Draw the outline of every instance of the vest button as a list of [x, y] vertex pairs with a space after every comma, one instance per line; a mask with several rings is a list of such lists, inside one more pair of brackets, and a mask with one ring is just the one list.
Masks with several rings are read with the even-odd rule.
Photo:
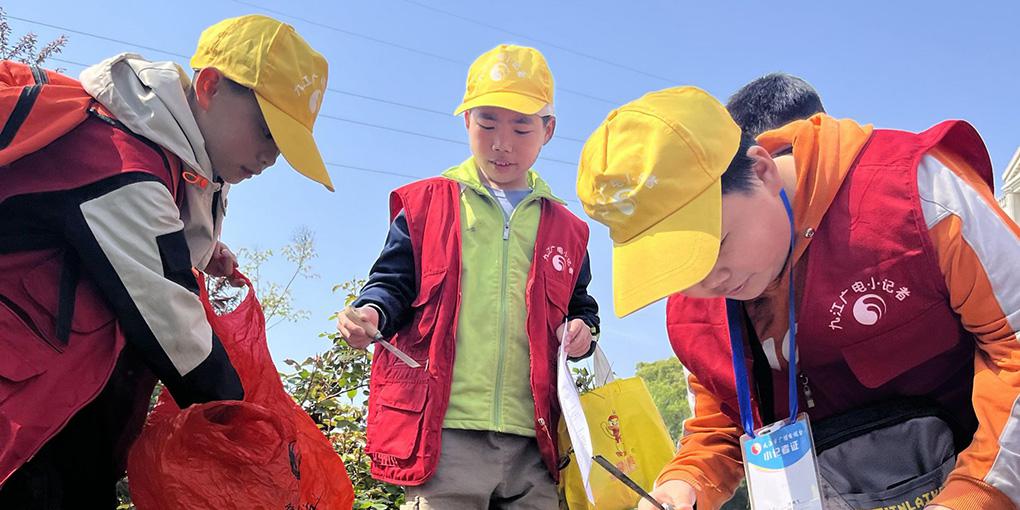
[[815, 230], [814, 229], [809, 227], [804, 232], [804, 237], [808, 238], [812, 238], [815, 234]]

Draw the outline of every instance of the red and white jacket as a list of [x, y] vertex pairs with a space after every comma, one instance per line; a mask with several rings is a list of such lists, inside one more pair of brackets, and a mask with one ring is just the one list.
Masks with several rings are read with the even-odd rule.
[[[83, 90], [95, 99], [80, 124], [44, 147], [0, 168], [0, 484], [5, 480], [103, 389], [124, 346], [129, 343], [182, 406], [213, 400], [242, 398], [243, 390], [228, 357], [207, 322], [192, 270], [208, 263], [223, 214], [225, 189], [216, 183], [200, 135], [185, 98], [186, 77], [176, 65], [148, 63], [132, 55], [117, 56], [81, 73]], [[50, 77], [73, 89], [73, 82], [51, 73], [43, 73], [41, 88]]]

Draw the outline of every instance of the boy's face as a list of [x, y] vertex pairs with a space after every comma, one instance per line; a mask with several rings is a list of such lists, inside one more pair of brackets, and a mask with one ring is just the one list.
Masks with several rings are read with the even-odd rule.
[[274, 164], [280, 152], [270, 132], [253, 91], [228, 81], [219, 71], [213, 68], [207, 68], [199, 71], [194, 80], [194, 111], [196, 120], [204, 138], [207, 152], [217, 175], [229, 184], [236, 184], [263, 171]]
[[535, 162], [543, 145], [551, 139], [555, 128], [555, 118], [550, 118], [546, 123], [537, 115], [526, 115], [507, 109], [496, 107], [478, 107], [465, 112], [464, 116], [472, 154], [486, 184], [498, 189], [519, 189], [527, 187], [527, 172]]
[[753, 167], [756, 178], [751, 191], [735, 191], [722, 195], [721, 242], [719, 256], [710, 273], [701, 282], [682, 292], [686, 296], [700, 298], [725, 297], [738, 300], [749, 300], [759, 297], [785, 266], [790, 246], [790, 225], [785, 208], [780, 197], [783, 183], [775, 164], [763, 148], [756, 146], [749, 149], [748, 154], [754, 162]]

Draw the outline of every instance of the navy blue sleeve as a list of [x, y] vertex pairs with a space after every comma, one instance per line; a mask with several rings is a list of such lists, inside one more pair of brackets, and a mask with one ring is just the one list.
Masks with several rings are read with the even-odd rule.
[[[590, 260], [586, 252], [568, 307], [568, 319], [580, 319], [591, 328], [595, 328], [595, 334], [598, 335], [600, 320], [598, 314], [598, 305], [595, 299], [588, 293], [587, 288], [591, 280]], [[570, 358], [574, 360], [586, 358], [594, 352], [595, 346], [594, 341], [588, 352], [577, 358]]]
[[359, 307], [372, 304], [380, 311], [380, 333], [385, 337], [390, 337], [410, 320], [411, 304], [417, 294], [417, 279], [415, 273], [414, 255], [405, 214], [402, 210], [391, 223], [383, 250], [371, 269], [368, 281], [352, 305]]

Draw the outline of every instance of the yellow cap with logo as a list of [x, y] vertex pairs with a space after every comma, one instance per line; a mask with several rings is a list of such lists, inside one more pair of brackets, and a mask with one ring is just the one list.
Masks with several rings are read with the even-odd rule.
[[622, 317], [667, 296], [695, 285], [707, 276], [718, 258], [721, 224], [721, 177], [738, 151], [741, 131], [722, 104], [703, 90], [693, 87], [677, 87], [650, 93], [611, 112], [584, 144], [579, 165], [577, 191], [586, 214], [608, 227], [613, 241], [613, 284], [615, 313]]
[[454, 116], [473, 108], [485, 106], [501, 107], [528, 115], [538, 114], [545, 115], [552, 115], [554, 84], [552, 74], [544, 57], [538, 50], [530, 47], [503, 44], [484, 53], [473, 62], [469, 69], [463, 102], [455, 109]]
[[215, 67], [229, 79], [253, 90], [271, 133], [285, 159], [300, 173], [327, 187], [330, 191], [334, 189], [312, 134], [312, 129], [327, 86], [328, 65], [326, 59], [312, 48], [290, 25], [262, 15], [248, 15], [224, 20], [206, 29], [201, 35], [197, 49], [190, 62], [191, 68]]

